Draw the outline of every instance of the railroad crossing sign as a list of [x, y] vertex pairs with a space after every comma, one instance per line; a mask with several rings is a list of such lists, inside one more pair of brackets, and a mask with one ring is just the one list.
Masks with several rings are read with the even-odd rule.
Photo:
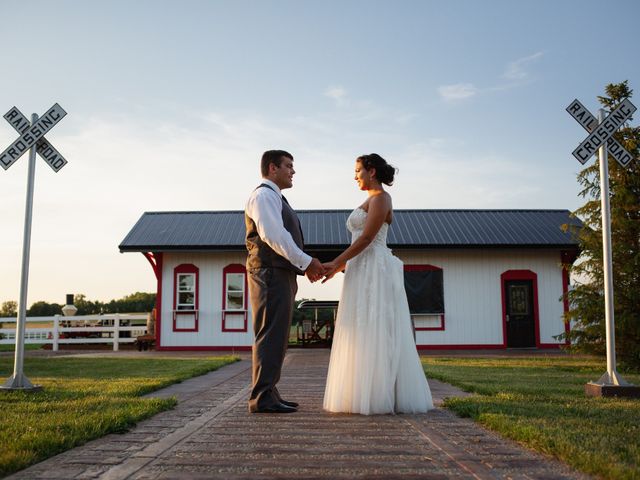
[[56, 103], [41, 117], [32, 124], [27, 119], [15, 106], [7, 112], [4, 117], [21, 135], [5, 151], [0, 154], [0, 165], [6, 170], [14, 163], [30, 148], [35, 144], [37, 152], [55, 172], [59, 171], [67, 162], [57, 150], [44, 138], [44, 134], [48, 132], [54, 126], [66, 115], [66, 111]]
[[633, 159], [632, 155], [627, 151], [614, 139], [613, 135], [623, 123], [630, 119], [636, 108], [628, 99], [623, 100], [606, 118], [604, 109], [599, 110], [597, 119], [576, 99], [566, 108], [567, 112], [590, 133], [571, 154], [584, 165], [597, 151], [600, 174], [600, 190], [602, 230], [605, 324], [607, 363], [607, 370], [597, 382], [589, 382], [585, 387], [585, 394], [595, 396], [606, 396], [610, 390], [613, 395], [630, 396], [637, 388], [629, 384], [616, 370], [615, 333], [612, 250], [608, 161], [608, 155], [611, 154], [622, 167], [626, 167]]
[[565, 110], [590, 133], [586, 138], [572, 153], [575, 158], [583, 164], [587, 162], [597, 151], [603, 144], [607, 145], [609, 152], [618, 162], [621, 166], [626, 167], [633, 158], [631, 154], [624, 149], [612, 136], [615, 131], [625, 122], [629, 119], [636, 110], [636, 108], [627, 98], [599, 124], [593, 115], [576, 99]]
[[66, 159], [45, 139], [44, 135], [66, 115], [66, 111], [56, 103], [40, 118], [34, 113], [30, 122], [15, 106], [3, 116], [7, 121], [20, 135], [12, 144], [0, 154], [0, 165], [6, 170], [12, 165], [29, 149], [29, 156], [23, 244], [22, 267], [20, 287], [20, 296], [16, 326], [14, 374], [4, 384], [0, 386], [0, 390], [40, 390], [40, 386], [32, 384], [23, 372], [25, 331], [26, 327], [26, 306], [27, 298], [33, 200], [36, 153], [40, 155], [56, 173], [67, 163]]

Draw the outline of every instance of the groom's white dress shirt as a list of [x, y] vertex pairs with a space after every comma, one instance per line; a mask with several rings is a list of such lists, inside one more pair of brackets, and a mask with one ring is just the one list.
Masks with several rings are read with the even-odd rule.
[[295, 243], [291, 235], [284, 227], [282, 216], [282, 194], [278, 186], [270, 180], [262, 179], [262, 183], [272, 188], [258, 188], [253, 191], [245, 207], [246, 214], [255, 222], [260, 238], [266, 243], [278, 254], [285, 258], [293, 265], [304, 272], [312, 261], [312, 257], [302, 251]]

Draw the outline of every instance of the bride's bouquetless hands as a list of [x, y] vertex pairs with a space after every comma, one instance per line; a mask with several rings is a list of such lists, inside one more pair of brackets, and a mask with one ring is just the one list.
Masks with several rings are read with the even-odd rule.
[[324, 283], [331, 279], [334, 275], [344, 269], [344, 265], [339, 265], [334, 262], [327, 262], [322, 264], [325, 270], [324, 278], [321, 283]]

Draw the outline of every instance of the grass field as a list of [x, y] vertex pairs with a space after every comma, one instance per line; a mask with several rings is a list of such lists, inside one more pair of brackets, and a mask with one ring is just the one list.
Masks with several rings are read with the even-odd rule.
[[[32, 382], [43, 386], [43, 392], [0, 391], [0, 476], [4, 476], [68, 449], [109, 433], [125, 431], [139, 421], [174, 406], [175, 399], [147, 399], [140, 396], [176, 382], [211, 371], [238, 359], [234, 357], [220, 357], [189, 359], [165, 359], [87, 358], [67, 357], [63, 358], [25, 358], [24, 372]], [[13, 373], [13, 357], [0, 357], [0, 377], [3, 381]]]
[[[487, 427], [538, 451], [558, 458], [577, 469], [607, 479], [640, 479], [640, 399], [589, 398], [584, 395], [584, 383], [598, 379], [606, 369], [605, 361], [588, 357], [553, 357], [521, 358], [423, 358], [423, 364], [428, 377], [438, 379], [479, 395], [447, 400], [445, 406], [462, 416], [470, 417]], [[623, 377], [636, 385], [640, 383], [640, 374], [625, 373]]]
[[[13, 344], [0, 344], [0, 352], [15, 352], [15, 345]], [[24, 350], [26, 351], [31, 350], [38, 350], [42, 348], [43, 344], [25, 344], [24, 346]]]

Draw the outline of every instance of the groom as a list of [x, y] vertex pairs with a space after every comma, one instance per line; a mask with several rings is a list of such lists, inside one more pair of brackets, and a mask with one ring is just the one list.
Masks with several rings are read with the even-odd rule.
[[294, 173], [292, 154], [282, 150], [271, 150], [264, 153], [261, 160], [262, 183], [253, 191], [246, 205], [245, 214], [248, 282], [255, 338], [252, 353], [252, 388], [249, 400], [249, 411], [255, 413], [288, 413], [297, 411], [298, 403], [282, 399], [276, 386], [279, 379], [287, 347], [294, 301], [297, 290], [297, 275], [305, 274], [312, 282], [319, 280], [325, 271], [319, 260], [303, 252], [303, 235], [298, 218], [280, 191], [291, 187]]

